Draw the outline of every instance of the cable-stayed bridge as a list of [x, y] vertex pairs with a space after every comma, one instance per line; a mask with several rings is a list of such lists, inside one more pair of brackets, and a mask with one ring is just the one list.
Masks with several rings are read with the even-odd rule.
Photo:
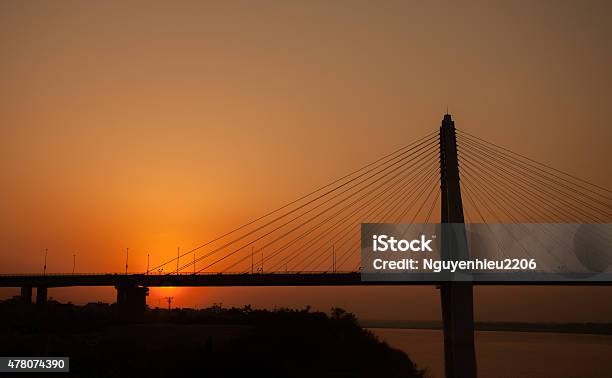
[[[360, 223], [442, 223], [441, 208], [441, 147], [440, 132], [435, 131], [385, 156], [195, 248], [178, 253], [176, 257], [150, 267], [148, 271], [130, 275], [141, 277], [150, 276], [173, 276], [173, 286], [180, 286], [179, 280], [193, 281], [193, 275], [280, 273], [302, 275], [323, 273], [327, 275], [360, 271]], [[612, 191], [523, 156], [460, 129], [456, 129], [457, 151], [463, 212], [465, 223], [610, 223], [612, 219]], [[62, 284], [55, 274], [43, 275], [5, 275], [0, 278], [0, 286], [6, 286], [10, 282], [25, 282], [26, 277], [39, 283], [49, 280], [49, 286], [72, 286], [67, 277]], [[105, 281], [78, 277], [91, 275], [62, 274], [84, 285]], [[161, 277], [152, 277], [148, 282], [158, 285], [171, 281]]]
[[[485, 223], [612, 223], [612, 191], [608, 189], [514, 152], [510, 149], [457, 128], [447, 113], [440, 128], [368, 164], [257, 218], [187, 251], [177, 251], [176, 257], [155, 265], [142, 272], [130, 274], [126, 272], [106, 274], [66, 274], [0, 275], [0, 287], [21, 287], [21, 297], [31, 304], [33, 288], [37, 288], [36, 301], [42, 305], [46, 302], [47, 288], [67, 286], [115, 286], [118, 292], [117, 303], [127, 309], [144, 308], [148, 287], [161, 286], [265, 286], [412, 285], [418, 282], [361, 281], [360, 227], [362, 223]], [[477, 283], [446, 283], [423, 281], [419, 284], [440, 284], [444, 323], [447, 376], [476, 376], [473, 344], [473, 324], [472, 285]], [[586, 284], [609, 284], [609, 282], [586, 282]], [[608, 267], [612, 262], [604, 259], [603, 264]], [[582, 284], [568, 281], [564, 284]]]

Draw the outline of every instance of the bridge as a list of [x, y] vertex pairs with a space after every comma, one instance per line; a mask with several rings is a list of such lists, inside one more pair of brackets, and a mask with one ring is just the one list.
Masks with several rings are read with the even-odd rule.
[[[36, 303], [44, 307], [48, 288], [70, 286], [114, 286], [117, 290], [117, 306], [128, 311], [144, 310], [149, 287], [162, 286], [323, 286], [358, 285], [438, 285], [441, 293], [445, 340], [446, 377], [476, 377], [473, 331], [473, 310], [472, 287], [479, 282], [462, 283], [427, 281], [418, 282], [362, 281], [360, 261], [360, 223], [373, 223], [612, 223], [612, 192], [608, 189], [514, 152], [507, 148], [456, 128], [450, 114], [445, 114], [440, 128], [372, 162], [286, 204], [187, 251], [177, 250], [176, 257], [147, 268], [146, 272], [128, 273], [127, 259], [125, 272], [106, 274], [47, 274], [46, 269], [42, 274], [20, 275], [0, 275], [0, 287], [20, 287], [23, 302], [32, 303], [32, 289], [36, 288]], [[566, 281], [562, 284], [606, 285], [611, 282]], [[551, 282], [493, 282], [485, 284], [551, 284]], [[445, 250], [452, 259], [457, 246], [447, 245]], [[603, 261], [606, 268], [612, 261]]]
[[[440, 285], [440, 281], [436, 280], [402, 281], [363, 281], [360, 272], [312, 272], [296, 271], [294, 272], [251, 273], [202, 273], [194, 274], [188, 273], [176, 275], [160, 275], [109, 273], [74, 274], [70, 273], [42, 275], [0, 275], [0, 287], [41, 288], [80, 287], [114, 287], [118, 288], [134, 286], [153, 287], [225, 287], [248, 286], [389, 286]], [[541, 286], [548, 285], [559, 285], [558, 281], [493, 281], [476, 281], [470, 284], [475, 285], [503, 285], [508, 286], [519, 285]], [[579, 286], [608, 286], [612, 284], [608, 281], [564, 281], [562, 285]]]

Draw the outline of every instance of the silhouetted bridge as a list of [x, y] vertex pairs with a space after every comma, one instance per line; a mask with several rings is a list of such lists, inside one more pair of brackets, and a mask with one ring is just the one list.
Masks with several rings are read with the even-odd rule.
[[70, 274], [38, 275], [12, 275], [0, 276], [0, 287], [47, 287], [92, 286], [112, 286], [116, 287], [129, 286], [162, 287], [203, 287], [226, 286], [324, 286], [359, 285], [370, 284], [361, 280], [359, 272], [339, 272], [333, 273], [311, 272], [289, 272], [283, 273], [275, 272], [273, 273], [217, 273], [169, 275], [123, 274], [82, 274], [74, 275]]
[[[119, 273], [97, 274], [50, 274], [45, 276], [41, 275], [0, 275], [0, 287], [26, 287], [33, 288], [44, 287], [48, 288], [71, 287], [124, 287], [133, 286], [156, 287], [227, 287], [250, 286], [372, 286], [439, 285], [440, 281], [362, 281], [360, 272], [275, 272], [271, 273], [211, 273], [168, 275], [124, 274]], [[503, 281], [475, 281], [471, 285], [559, 285], [559, 282], [547, 281], [524, 282], [520, 281]], [[564, 285], [608, 286], [612, 283], [604, 281], [564, 281]]]
[[[38, 275], [0, 275], [0, 287], [20, 287], [23, 302], [32, 303], [32, 288], [37, 288], [37, 304], [45, 304], [48, 288], [70, 286], [116, 286], [118, 309], [145, 309], [148, 288], [158, 286], [317, 286], [437, 284], [440, 288], [445, 339], [446, 377], [476, 377], [473, 331], [473, 314], [472, 285], [479, 283], [371, 281], [362, 281], [360, 273], [360, 223], [452, 223], [462, 225], [466, 223], [612, 223], [612, 191], [544, 164], [456, 128], [449, 114], [445, 114], [440, 129], [284, 205], [188, 251], [177, 250], [177, 256], [139, 274], [128, 274], [128, 262], [126, 257], [125, 274], [48, 274]], [[453, 260], [455, 248], [443, 245], [442, 251]], [[612, 263], [598, 257], [595, 266], [608, 266]], [[578, 282], [562, 284], [601, 285], [607, 282]], [[489, 282], [485, 284], [517, 284], [521, 282]], [[559, 284], [554, 282], [522, 282], [532, 284]], [[499, 252], [505, 255], [502, 243], [497, 243]]]

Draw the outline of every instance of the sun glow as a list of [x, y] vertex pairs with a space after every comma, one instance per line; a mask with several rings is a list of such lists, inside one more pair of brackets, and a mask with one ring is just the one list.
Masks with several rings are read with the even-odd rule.
[[168, 301], [170, 301], [170, 307], [174, 308], [180, 305], [181, 302], [185, 302], [185, 298], [183, 298], [184, 288], [167, 286], [169, 287], [156, 287], [150, 288], [149, 295], [147, 299], [147, 304], [152, 308], [168, 308], [169, 306]]

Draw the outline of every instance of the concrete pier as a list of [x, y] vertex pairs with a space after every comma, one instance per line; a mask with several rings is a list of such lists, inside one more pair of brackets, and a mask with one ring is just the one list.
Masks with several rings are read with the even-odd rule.
[[20, 294], [20, 298], [23, 304], [28, 305], [32, 304], [32, 287], [25, 286], [27, 287], [21, 287]]
[[149, 293], [149, 288], [144, 286], [122, 285], [120, 286], [116, 286], [117, 294], [117, 306], [120, 312], [124, 314], [136, 315], [143, 314], [146, 308], [146, 297]]
[[46, 305], [47, 301], [47, 295], [48, 291], [47, 287], [37, 287], [36, 294], [36, 305], [38, 306], [42, 306]]

